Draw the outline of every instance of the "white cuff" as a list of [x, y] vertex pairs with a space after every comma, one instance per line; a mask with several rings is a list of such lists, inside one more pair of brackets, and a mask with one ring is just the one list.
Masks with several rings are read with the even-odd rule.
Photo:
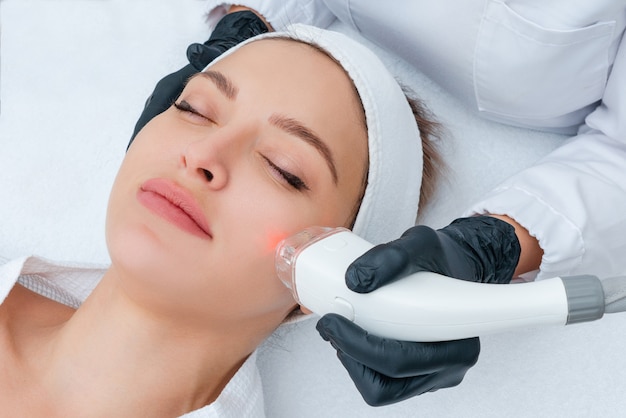
[[538, 239], [540, 245], [544, 252], [536, 280], [569, 275], [582, 263], [582, 258], [585, 251], [582, 233], [579, 228], [539, 197], [519, 187], [501, 187], [493, 190], [481, 201], [473, 205], [462, 216], [470, 216], [476, 214], [493, 214], [506, 215], [512, 218], [529, 231], [530, 235]]

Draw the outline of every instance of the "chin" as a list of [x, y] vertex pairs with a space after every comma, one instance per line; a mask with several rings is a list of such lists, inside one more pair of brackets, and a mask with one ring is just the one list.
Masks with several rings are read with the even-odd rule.
[[161, 234], [144, 224], [132, 224], [107, 229], [107, 234], [106, 238], [108, 250], [112, 263], [120, 268], [127, 270], [132, 271], [136, 274], [141, 272], [150, 275], [160, 271], [168, 264], [173, 264], [171, 259], [173, 258], [172, 245]]

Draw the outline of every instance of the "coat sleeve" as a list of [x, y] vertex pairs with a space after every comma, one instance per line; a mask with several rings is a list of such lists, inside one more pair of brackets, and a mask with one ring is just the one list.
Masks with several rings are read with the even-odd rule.
[[505, 214], [515, 219], [538, 239], [544, 253], [537, 279], [582, 273], [593, 274], [602, 278], [626, 273], [626, 43], [622, 41], [600, 105], [586, 119], [578, 134], [533, 166], [511, 177], [469, 209], [464, 215], [479, 213]]
[[302, 23], [322, 28], [326, 28], [335, 20], [335, 16], [326, 6], [324, 0], [286, 0], [282, 1], [270, 0], [239, 0], [235, 2], [221, 2], [218, 0], [211, 0], [208, 5], [209, 9], [209, 23], [212, 28], [222, 16], [223, 17], [230, 5], [234, 4], [248, 7], [258, 12], [272, 25], [275, 30], [280, 30], [293, 23]]

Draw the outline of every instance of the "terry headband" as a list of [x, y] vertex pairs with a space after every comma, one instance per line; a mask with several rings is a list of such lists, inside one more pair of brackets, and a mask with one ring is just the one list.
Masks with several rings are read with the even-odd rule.
[[277, 37], [294, 39], [320, 47], [340, 64], [352, 80], [357, 90], [365, 112], [368, 137], [369, 165], [367, 184], [353, 229], [355, 233], [374, 244], [386, 242], [396, 239], [407, 229], [414, 226], [418, 208], [423, 165], [423, 154], [420, 135], [413, 113], [399, 84], [376, 55], [365, 46], [340, 33], [301, 24], [290, 25], [284, 32], [270, 32], [249, 39], [232, 48], [213, 61], [209, 66], [247, 44], [257, 40]]

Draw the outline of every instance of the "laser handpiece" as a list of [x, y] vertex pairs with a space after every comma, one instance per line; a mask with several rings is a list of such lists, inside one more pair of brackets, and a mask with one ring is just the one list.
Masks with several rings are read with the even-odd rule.
[[279, 278], [293, 293], [294, 298], [302, 305], [319, 315], [334, 313], [342, 315], [369, 332], [381, 337], [410, 341], [439, 341], [460, 339], [500, 332], [522, 327], [542, 325], [563, 325], [600, 319], [604, 314], [605, 300], [601, 281], [597, 277], [589, 275], [550, 279], [533, 282], [504, 285], [468, 282], [429, 272], [416, 273], [366, 294], [355, 293], [345, 285], [345, 273], [351, 262], [374, 246], [345, 228], [312, 227], [282, 241], [276, 249], [276, 268]]

